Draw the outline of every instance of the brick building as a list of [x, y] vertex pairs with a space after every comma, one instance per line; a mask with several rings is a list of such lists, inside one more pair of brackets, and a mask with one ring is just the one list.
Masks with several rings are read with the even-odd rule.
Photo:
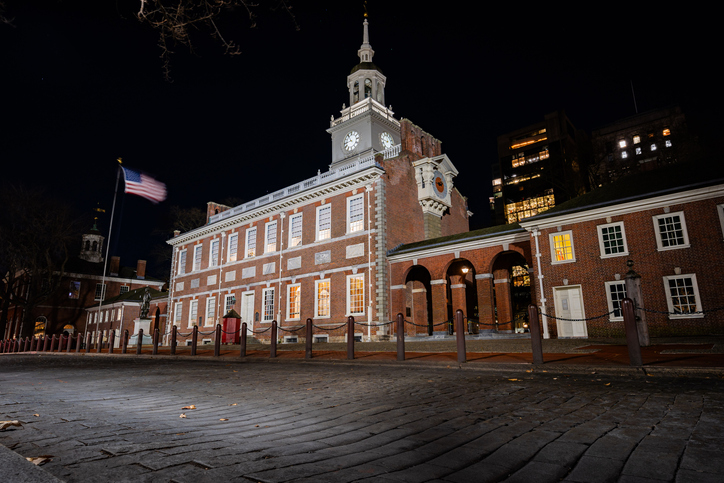
[[[350, 107], [343, 107], [339, 117], [331, 119], [332, 161], [327, 171], [233, 208], [209, 202], [207, 225], [176, 236], [168, 242], [173, 248], [169, 314], [182, 333], [196, 325], [205, 332], [212, 328], [233, 308], [252, 331], [264, 330], [275, 319], [282, 328], [298, 328], [310, 317], [317, 326], [332, 329], [351, 317], [372, 324], [354, 336], [369, 340], [388, 337], [387, 326], [375, 327], [375, 323], [390, 321], [388, 251], [399, 245], [427, 238], [465, 232], [469, 229], [466, 200], [452, 184], [458, 171], [442, 150], [441, 142], [408, 120], [399, 121], [385, 103], [386, 78], [372, 61], [374, 53], [369, 43], [367, 20], [363, 27], [363, 43], [358, 51], [359, 61], [347, 78]], [[343, 340], [344, 329], [317, 332], [318, 339]], [[257, 336], [268, 341], [268, 332]]]

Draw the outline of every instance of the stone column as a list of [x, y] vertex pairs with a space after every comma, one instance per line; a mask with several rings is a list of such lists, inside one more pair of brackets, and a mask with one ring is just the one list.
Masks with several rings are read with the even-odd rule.
[[[436, 324], [448, 320], [447, 305], [447, 293], [446, 288], [447, 281], [444, 279], [439, 279], [437, 280], [431, 280], [432, 301], [433, 323]], [[441, 331], [446, 330], [446, 327], [439, 326], [434, 330]]]
[[468, 316], [467, 311], [465, 278], [461, 275], [451, 275], [450, 278], [451, 286], [450, 284], [453, 313], [458, 309], [462, 310], [464, 318]]
[[495, 323], [494, 299], [493, 292], [494, 288], [493, 283], [493, 274], [487, 273], [485, 274], [477, 274], [475, 277], [476, 281], [478, 310], [480, 325], [480, 330], [490, 330], [496, 328]]
[[495, 296], [498, 320], [499, 324], [498, 329], [502, 332], [512, 332], [513, 328], [511, 323], [513, 316], [511, 293], [509, 274], [508, 269], [499, 269], [494, 272]]
[[[412, 297], [412, 320], [415, 324], [428, 326], [428, 321], [427, 294], [427, 290], [420, 281], [413, 282]], [[427, 335], [427, 328], [414, 326], [411, 330], [408, 325], [407, 331], [416, 334]]]

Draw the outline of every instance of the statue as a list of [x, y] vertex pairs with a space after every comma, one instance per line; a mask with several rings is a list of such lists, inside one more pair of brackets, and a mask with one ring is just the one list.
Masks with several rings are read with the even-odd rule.
[[140, 319], [144, 319], [148, 318], [148, 311], [149, 313], [151, 295], [148, 287], [146, 287], [144, 293], [142, 297], [142, 302], [140, 312]]

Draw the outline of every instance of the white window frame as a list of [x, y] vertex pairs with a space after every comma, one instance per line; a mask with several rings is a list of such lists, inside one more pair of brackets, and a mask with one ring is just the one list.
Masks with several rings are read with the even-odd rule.
[[130, 286], [126, 285], [121, 285], [119, 291], [120, 294], [128, 293], [130, 288]]
[[313, 334], [312, 339], [313, 339], [313, 343], [328, 343], [329, 341], [329, 335], [327, 334]]
[[[327, 319], [331, 317], [331, 279], [325, 278], [326, 279], [315, 280], [315, 290], [314, 319]], [[319, 289], [319, 285], [325, 283], [326, 283], [328, 287], [327, 289], [329, 293], [328, 297], [329, 303], [328, 301], [327, 314], [325, 315], [319, 315], [320, 305]]]
[[105, 284], [97, 283], [94, 295], [94, 300], [97, 301], [105, 300], [105, 296], [107, 291], [107, 284]]
[[[683, 211], [668, 213], [652, 216], [657, 245], [657, 250], [660, 251], [689, 248], [690, 246], [686, 223]], [[663, 218], [673, 217], [678, 215], [681, 225], [683, 242], [684, 243], [665, 247], [664, 248], [659, 227], [659, 220]]]
[[192, 272], [199, 271], [201, 268], [202, 254], [203, 244], [199, 244], [194, 247], [192, 266]]
[[[597, 226], [598, 238], [601, 258], [610, 258], [624, 256], [628, 255], [629, 253], [627, 245], [627, 241], [623, 222], [614, 222]], [[616, 227], [619, 226], [621, 230], [621, 238], [623, 245], [623, 251], [615, 253], [607, 254], [605, 253], [605, 249], [603, 237], [603, 230]]]
[[[346, 220], [347, 234], [359, 232], [363, 232], [365, 227], [364, 226], [365, 222], [364, 209], [364, 193], [359, 195], [351, 196], [347, 198], [347, 211]], [[361, 203], [361, 220], [360, 220], [354, 224], [360, 223], [359, 228], [354, 230], [352, 228], [351, 211], [352, 203], [359, 200]]]
[[[273, 287], [263, 289], [262, 294], [262, 311], [261, 318], [262, 322], [271, 322], [274, 320], [275, 308], [275, 288]], [[267, 309], [270, 305], [269, 313], [267, 313]], [[271, 304], [266, 303], [270, 300]]]
[[244, 258], [252, 258], [256, 256], [257, 229], [257, 227], [255, 226], [247, 229], [245, 235], [245, 247]]
[[205, 307], [205, 313], [204, 326], [213, 326], [216, 319], [216, 297], [212, 296], [211, 297], [207, 297]]
[[234, 233], [229, 235], [228, 244], [229, 242], [228, 249], [227, 258], [227, 262], [234, 262], [238, 260], [238, 233]]
[[188, 317], [188, 327], [191, 328], [197, 322], [198, 312], [198, 300], [191, 300], [190, 305]]
[[[302, 245], [303, 237], [303, 222], [302, 213], [297, 213], [289, 217], [289, 232], [288, 247], [290, 248]], [[295, 233], [294, 224], [298, 220], [299, 225], [297, 234]]]
[[[273, 253], [278, 251], [279, 237], [279, 233], [277, 225], [277, 220], [265, 223], [264, 249], [264, 253]], [[270, 242], [270, 229], [273, 225], [274, 229], [274, 237], [273, 250], [269, 249], [272, 244]]]
[[[286, 320], [300, 320], [301, 316], [301, 283], [296, 283], [287, 285], [287, 309]], [[292, 297], [292, 292], [294, 288], [298, 288], [298, 299], [297, 304], [298, 312], [295, 318], [291, 315]]]
[[[551, 256], [551, 264], [555, 265], [558, 264], [571, 263], [576, 261], [575, 250], [575, 246], [574, 244], [572, 230], [567, 230], [549, 234], [549, 240]], [[566, 235], [570, 235], [571, 253], [571, 259], [559, 260], [556, 259], [556, 253], [555, 246], [554, 237], [559, 236], [563, 236]]]
[[290, 343], [298, 343], [299, 341], [299, 339], [297, 335], [286, 335], [285, 337], [284, 335], [283, 343], [287, 344]]
[[182, 302], [176, 302], [174, 308], [174, 325], [179, 325], [182, 320], [182, 306], [183, 306]]
[[[358, 274], [347, 275], [346, 280], [346, 316], [359, 316], [365, 314], [365, 277], [364, 273]], [[351, 301], [352, 296], [351, 291], [351, 279], [361, 279], [362, 294], [361, 295], [361, 311], [357, 312], [352, 312]]]
[[[609, 312], [613, 312], [616, 308], [612, 299], [611, 294], [610, 287], [616, 285], [622, 285], [624, 289], [624, 297], [628, 295], [626, 291], [625, 281], [621, 280], [604, 282], [608, 309]], [[622, 306], [619, 302], [619, 308], [620, 315], [616, 315], [615, 312], [609, 314], [609, 321], [623, 321]]]
[[187, 255], [187, 251], [188, 250], [184, 249], [179, 252], [179, 261], [177, 269], [177, 274], [180, 275], [184, 275], [186, 272]]
[[[220, 238], [215, 238], [210, 241], [209, 260], [208, 267], [214, 267], [218, 266], [219, 262], [220, 242]], [[214, 247], [216, 247], [216, 254], [214, 254]]]
[[701, 303], [696, 276], [695, 274], [681, 274], [683, 275], [664, 276], [663, 281], [670, 319], [704, 318], [704, 314], [700, 313], [686, 313], [674, 314], [674, 307], [669, 284], [669, 280], [682, 279], [691, 279], [693, 292], [697, 311], [699, 312], [703, 311]]
[[235, 294], [231, 293], [232, 294], [226, 294], [224, 300], [224, 311], [222, 315], [221, 313], [221, 317], [223, 317], [229, 312], [235, 303], [234, 301], [234, 304], [230, 304], [230, 299], [234, 298], [235, 301]]
[[[331, 220], [332, 222], [331, 204], [327, 203], [316, 208], [316, 216], [315, 239], [317, 241], [327, 240], [331, 239]], [[320, 213], [324, 210], [329, 210], [329, 228], [322, 230], [320, 229], [321, 221], [321, 217]]]

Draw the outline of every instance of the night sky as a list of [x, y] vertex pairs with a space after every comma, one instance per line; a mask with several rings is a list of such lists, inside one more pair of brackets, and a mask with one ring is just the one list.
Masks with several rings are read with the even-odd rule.
[[[277, 2], [263, 2], [257, 10], [257, 26], [251, 30], [244, 11], [228, 13], [219, 24], [225, 36], [240, 45], [241, 55], [230, 56], [203, 32], [193, 32], [194, 54], [182, 46], [174, 47], [171, 84], [163, 79], [157, 33], [134, 18], [139, 1], [93, 2], [5, 0], [6, 16], [14, 19], [11, 27], [0, 23], [0, 84], [3, 97], [0, 119], [0, 162], [3, 180], [46, 188], [49, 193], [69, 200], [79, 212], [90, 212], [97, 202], [108, 210], [100, 228], [107, 230], [119, 156], [125, 165], [145, 171], [167, 184], [170, 198], [159, 206], [132, 195], [119, 195], [112, 248], [125, 264], [134, 265], [137, 258], [149, 258], [149, 235], [170, 205], [205, 208], [205, 203], [233, 197], [249, 201], [327, 170], [332, 157], [328, 123], [348, 100], [345, 77], [359, 60], [356, 54], [362, 40], [362, 1], [292, 1], [295, 22], [283, 11], [268, 8]], [[471, 229], [489, 225], [490, 166], [497, 160], [496, 136], [543, 119], [544, 114], [563, 108], [576, 127], [589, 131], [635, 113], [630, 86], [633, 81], [639, 112], [679, 104], [705, 147], [713, 145], [722, 127], [718, 65], [711, 66], [722, 54], [716, 26], [699, 11], [618, 8], [608, 2], [590, 5], [593, 11], [558, 10], [492, 6], [463, 7], [461, 2], [440, 2], [428, 9], [420, 2], [369, 2], [370, 42], [375, 52], [374, 62], [387, 77], [386, 100], [399, 118], [407, 118], [442, 141], [443, 149], [461, 173], [455, 182], [472, 210]]]

